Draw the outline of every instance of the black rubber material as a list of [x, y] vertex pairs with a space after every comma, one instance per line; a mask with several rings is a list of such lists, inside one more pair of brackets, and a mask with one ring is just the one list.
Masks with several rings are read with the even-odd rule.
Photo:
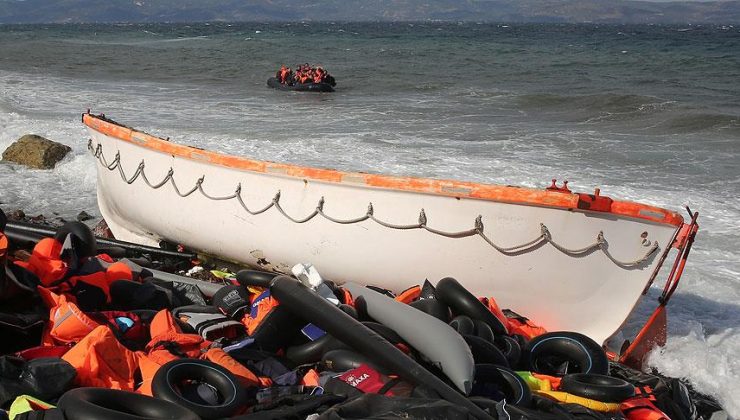
[[323, 355], [321, 359], [322, 364], [329, 370], [335, 372], [343, 372], [357, 368], [364, 364], [381, 373], [386, 373], [386, 372], [373, 363], [366, 357], [351, 350], [343, 349], [335, 349], [337, 350], [332, 350]]
[[[107, 247], [114, 246], [125, 249], [129, 257], [139, 256], [143, 253], [148, 254], [173, 257], [191, 260], [197, 256], [193, 253], [184, 253], [156, 248], [113, 239], [109, 239], [97, 237], [96, 241], [98, 245]], [[6, 233], [11, 240], [14, 235], [22, 235], [22, 237], [30, 240], [35, 236], [34, 243], [44, 237], [55, 237], [57, 230], [49, 226], [22, 222], [8, 222], [6, 228]]]
[[578, 373], [564, 376], [561, 381], [559, 390], [564, 391], [582, 397], [604, 402], [610, 402], [619, 403], [635, 395], [635, 387], [627, 381], [619, 378], [595, 374], [591, 374]]
[[450, 402], [467, 408], [474, 417], [480, 419], [492, 419], [489, 415], [439, 378], [427, 370], [379, 335], [316, 294], [296, 280], [286, 276], [279, 276], [274, 279], [270, 289], [273, 294], [285, 307], [289, 308], [309, 322], [313, 323], [338, 339], [358, 350], [378, 366], [397, 374], [403, 379], [414, 385], [424, 385], [440, 395], [444, 399]]
[[244, 269], [237, 272], [236, 277], [238, 283], [245, 288], [251, 286], [266, 288], [270, 287], [270, 283], [276, 275], [275, 273], [271, 273], [262, 271]]
[[518, 341], [514, 338], [504, 335], [495, 337], [493, 342], [496, 347], [503, 353], [507, 360], [510, 366], [517, 366], [519, 361], [521, 357], [521, 348]]
[[400, 343], [405, 344], [403, 338], [398, 335], [394, 330], [387, 326], [377, 322], [367, 321], [363, 321], [362, 324], [366, 326], [394, 345]]
[[437, 283], [435, 293], [440, 300], [448, 305], [455, 314], [466, 315], [473, 319], [481, 320], [490, 326], [494, 334], [507, 334], [508, 332], [505, 325], [495, 316], [492, 314], [488, 308], [458, 282], [454, 278], [448, 277], [442, 279]]
[[507, 403], [523, 407], [530, 407], [532, 400], [532, 395], [528, 386], [524, 380], [511, 369], [493, 364], [476, 364], [476, 369], [474, 391], [472, 395], [476, 395], [475, 391], [480, 389], [482, 384], [495, 384], [498, 388], [505, 396]]
[[176, 420], [199, 420], [198, 415], [184, 407], [171, 402], [131, 392], [104, 388], [76, 388], [67, 392], [62, 396], [57, 405], [63, 412], [67, 420], [163, 420], [167, 419]]
[[464, 335], [463, 337], [469, 346], [473, 355], [474, 360], [476, 364], [494, 364], [508, 367], [510, 366], [506, 357], [494, 344], [479, 337], [472, 335]]
[[590, 373], [608, 375], [609, 371], [609, 365], [607, 356], [601, 346], [590, 338], [582, 334], [573, 332], [551, 332], [539, 336], [533, 339], [523, 348], [521, 362], [524, 369], [544, 374], [556, 376], [563, 376], [570, 373]]
[[452, 319], [448, 324], [460, 334], [464, 336], [469, 335], [475, 335], [475, 324], [471, 318], [465, 315], [458, 315]]
[[270, 87], [280, 90], [292, 91], [309, 92], [333, 92], [334, 90], [330, 84], [326, 83], [297, 83], [292, 86], [282, 84], [274, 77], [268, 78], [267, 85]]
[[329, 334], [325, 334], [325, 335], [313, 341], [303, 344], [293, 346], [286, 348], [286, 358], [298, 365], [313, 363], [319, 362], [324, 354], [332, 350], [341, 349], [348, 349], [348, 347], [338, 340]]
[[437, 299], [433, 298], [424, 298], [411, 302], [409, 305], [438, 319], [446, 323], [450, 322], [450, 311], [448, 307], [443, 303]]
[[490, 342], [494, 342], [495, 336], [492, 330], [489, 325], [482, 321], [477, 319], [473, 320], [475, 327], [475, 335], [486, 340]]
[[73, 221], [65, 224], [58, 230], [54, 238], [61, 243], [64, 243], [66, 237], [70, 234], [72, 235], [72, 246], [78, 258], [82, 258], [94, 256], [97, 254], [97, 241], [90, 228], [82, 222], [77, 221]]
[[[220, 365], [205, 360], [191, 359], [177, 359], [164, 364], [156, 373], [152, 381], [152, 392], [155, 397], [171, 402], [191, 410], [203, 419], [214, 419], [232, 416], [243, 407], [246, 397], [246, 391], [238, 382], [234, 375]], [[180, 386], [187, 381], [197, 381], [207, 384], [218, 392], [219, 398], [218, 404], [208, 404], [204, 401], [194, 401], [183, 396]]]
[[349, 305], [345, 304], [339, 304], [338, 306], [341, 310], [349, 315], [355, 319], [358, 319], [358, 315], [357, 310], [353, 307]]
[[300, 334], [300, 329], [306, 325], [304, 321], [282, 305], [273, 308], [253, 332], [250, 337], [254, 338], [256, 346], [260, 349], [271, 352], [276, 352], [290, 343]]

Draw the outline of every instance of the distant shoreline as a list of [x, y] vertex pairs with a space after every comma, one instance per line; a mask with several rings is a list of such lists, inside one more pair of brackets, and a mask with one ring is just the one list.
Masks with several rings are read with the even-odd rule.
[[73, 0], [61, 3], [48, 0], [0, 0], [0, 24], [98, 23], [103, 24], [138, 23], [219, 23], [236, 22], [271, 23], [300, 22], [310, 23], [331, 22], [424, 22], [549, 23], [632, 24], [740, 24], [740, 1], [675, 1], [671, 2], [583, 0], [497, 0], [462, 2], [455, 0], [437, 0], [429, 2], [413, 1], [401, 3], [393, 0], [384, 0], [374, 8], [367, 8], [364, 0], [350, 0], [339, 2], [332, 0], [321, 0], [308, 7], [296, 8], [291, 0], [260, 0], [249, 4], [235, 5], [223, 0], [217, 0], [205, 5], [184, 6], [179, 2], [168, 0], [157, 2], [132, 2], [125, 8], [113, 4], [103, 5], [92, 0]]

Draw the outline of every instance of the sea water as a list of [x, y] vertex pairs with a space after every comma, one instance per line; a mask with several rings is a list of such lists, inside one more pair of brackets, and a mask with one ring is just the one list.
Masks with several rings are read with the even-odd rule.
[[[572, 189], [588, 192], [599, 186], [604, 195], [661, 206], [686, 214], [685, 205], [700, 213], [701, 226], [680, 286], [669, 307], [668, 345], [651, 353], [648, 363], [666, 375], [687, 378], [698, 390], [715, 396], [734, 417], [740, 416], [740, 228], [740, 26], [636, 26], [447, 23], [302, 23], [197, 24], [0, 26], [0, 151], [24, 134], [33, 133], [70, 145], [74, 151], [51, 172], [0, 164], [0, 205], [5, 211], [21, 208], [32, 214], [73, 218], [82, 209], [97, 217], [95, 161], [87, 149], [88, 136], [79, 115], [88, 109], [172, 141], [259, 159], [348, 170], [453, 179], [543, 188], [554, 178], [569, 180]], [[324, 66], [338, 79], [335, 94], [301, 94], [268, 89], [265, 82], [282, 63], [291, 66], [305, 62]], [[650, 314], [663, 284], [659, 280], [622, 331], [628, 338]]]

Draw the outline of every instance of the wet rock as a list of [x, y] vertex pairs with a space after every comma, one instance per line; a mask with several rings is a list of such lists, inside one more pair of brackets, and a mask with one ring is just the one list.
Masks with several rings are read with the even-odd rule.
[[17, 221], [23, 221], [26, 216], [26, 215], [21, 209], [17, 209], [7, 214], [8, 220]]
[[84, 211], [82, 211], [76, 216], [77, 221], [81, 221], [81, 222], [85, 221], [90, 220], [94, 217]]
[[115, 238], [112, 232], [109, 228], [106, 221], [102, 219], [93, 227], [93, 234], [97, 237], [108, 239], [115, 239]]
[[22, 137], [15, 142], [3, 152], [2, 156], [3, 160], [13, 162], [37, 169], [51, 169], [71, 151], [70, 147], [47, 139], [37, 135], [31, 134]]

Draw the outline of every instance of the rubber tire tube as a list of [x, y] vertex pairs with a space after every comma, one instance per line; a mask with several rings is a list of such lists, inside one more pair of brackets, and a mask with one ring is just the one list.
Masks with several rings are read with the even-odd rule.
[[485, 383], [494, 383], [502, 388], [502, 391], [506, 397], [507, 403], [522, 407], [530, 407], [532, 400], [532, 394], [526, 382], [515, 372], [509, 368], [493, 364], [476, 364], [476, 370], [475, 379], [477, 384], [481, 380]]
[[473, 319], [478, 319], [488, 324], [491, 328], [494, 334], [508, 334], [506, 326], [482, 303], [456, 280], [450, 276], [442, 279], [437, 283], [435, 293], [440, 300], [445, 303], [457, 314], [466, 315]]
[[348, 347], [338, 340], [329, 334], [325, 334], [325, 335], [313, 341], [303, 344], [288, 347], [285, 354], [286, 358], [297, 365], [301, 365], [319, 362], [324, 354], [329, 351], [339, 349], [348, 349]]
[[502, 351], [508, 362], [510, 366], [517, 366], [521, 357], [521, 348], [518, 341], [516, 339], [509, 336], [504, 335], [495, 337], [493, 343], [498, 349]]
[[245, 288], [252, 286], [256, 287], [269, 288], [270, 283], [277, 274], [263, 271], [243, 269], [237, 272], [236, 277], [238, 283]]
[[493, 342], [495, 341], [495, 335], [489, 325], [484, 322], [480, 320], [473, 320], [475, 327], [475, 335], [486, 340], [486, 341]]
[[361, 296], [354, 299], [354, 307], [358, 315], [355, 319], [362, 322], [367, 321], [374, 322], [378, 322], [371, 317], [368, 313], [366, 300]]
[[590, 373], [608, 375], [609, 371], [609, 363], [606, 354], [599, 344], [590, 338], [582, 334], [574, 332], [551, 332], [539, 336], [531, 340], [523, 349], [521, 362], [525, 370], [557, 376], [558, 372], [553, 371], [542, 363], [542, 359], [546, 357], [553, 357], [559, 360], [576, 363], [580, 369], [576, 372], [566, 372], [570, 373]]
[[358, 315], [357, 311], [353, 306], [345, 304], [339, 304], [338, 306], [341, 310], [349, 315], [355, 319], [358, 319]]
[[326, 370], [337, 372], [344, 372], [358, 368], [362, 365], [367, 365], [372, 369], [383, 374], [388, 374], [387, 370], [379, 367], [366, 357], [358, 353], [351, 350], [341, 349], [332, 350], [323, 355], [321, 361]]
[[494, 364], [502, 366], [509, 367], [508, 361], [504, 354], [492, 343], [485, 340], [479, 337], [471, 335], [464, 335], [463, 337], [469, 346], [473, 355], [474, 360], [476, 364]]
[[187, 408], [171, 402], [132, 392], [103, 388], [86, 387], [73, 389], [63, 394], [57, 405], [63, 412], [66, 420], [142, 420], [146, 419], [155, 420], [171, 419], [176, 420], [200, 420], [199, 416]]
[[[192, 411], [203, 419], [212, 419], [230, 417], [241, 409], [246, 399], [246, 392], [232, 373], [220, 365], [205, 360], [193, 359], [176, 359], [165, 364], [157, 370], [152, 381], [152, 393], [157, 398], [177, 404]], [[175, 388], [176, 384], [189, 379], [196, 379], [206, 383], [216, 389], [222, 397], [224, 403], [217, 405], [206, 405], [191, 401], [183, 397]]]
[[452, 319], [448, 324], [460, 334], [464, 336], [469, 335], [475, 335], [475, 324], [473, 320], [469, 317], [465, 315], [458, 315]]
[[622, 379], [603, 375], [578, 373], [564, 376], [561, 381], [559, 390], [564, 391], [582, 397], [604, 402], [620, 403], [627, 399], [632, 398], [635, 394], [635, 388], [632, 384]]
[[296, 336], [301, 334], [299, 330], [306, 325], [306, 322], [296, 315], [288, 308], [282, 305], [278, 305], [271, 310], [252, 333], [250, 337], [255, 339], [255, 345], [260, 349], [274, 353], [291, 343]]
[[446, 323], [450, 322], [450, 312], [449, 307], [437, 299], [432, 299], [424, 298], [426, 299], [421, 299], [411, 302], [409, 305], [438, 319]]
[[83, 223], [78, 221], [73, 221], [65, 224], [58, 230], [54, 237], [57, 241], [63, 244], [67, 235], [71, 234], [75, 236], [72, 242], [76, 255], [80, 259], [97, 255], [97, 240], [89, 227]]

